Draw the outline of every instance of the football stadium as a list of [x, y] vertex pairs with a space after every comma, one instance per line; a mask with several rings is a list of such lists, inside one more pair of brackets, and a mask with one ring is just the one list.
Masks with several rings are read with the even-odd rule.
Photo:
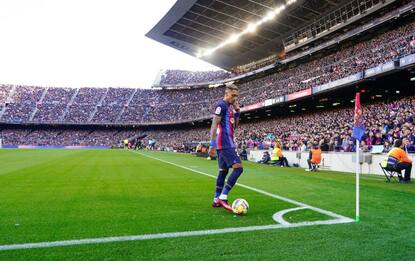
[[[206, 0], [116, 1], [19, 1], [0, 2], [0, 32], [4, 36], [0, 53], [3, 63], [0, 81], [0, 260], [415, 260], [415, 185], [411, 176], [415, 150], [415, 0]], [[151, 84], [139, 86], [124, 81], [128, 71], [134, 80], [151, 76]], [[135, 46], [126, 35], [135, 35], [146, 47]], [[71, 55], [76, 62], [74, 70], [65, 69]], [[136, 57], [128, 48], [141, 49], [142, 55]], [[129, 57], [135, 63], [123, 64], [121, 57]], [[72, 47], [56, 46], [60, 42], [69, 42]], [[215, 69], [201, 70], [200, 63]], [[159, 69], [153, 73], [146, 70], [152, 66]], [[103, 81], [113, 76], [115, 81]], [[71, 85], [74, 78], [82, 79]]]

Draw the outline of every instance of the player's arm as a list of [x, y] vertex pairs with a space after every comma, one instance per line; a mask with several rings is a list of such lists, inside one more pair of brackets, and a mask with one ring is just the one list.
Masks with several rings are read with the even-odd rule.
[[237, 118], [236, 116], [234, 120], [235, 122], [234, 130], [235, 129], [238, 127], [239, 123], [239, 116]]
[[216, 140], [217, 134], [217, 127], [219, 123], [220, 125], [221, 120], [221, 116], [215, 115], [214, 116], [212, 120], [212, 123], [210, 131], [211, 140]]
[[212, 120], [212, 123], [210, 131], [211, 142], [208, 153], [209, 153], [209, 156], [214, 157], [216, 153], [216, 149], [217, 127], [219, 123], [220, 125], [221, 120], [221, 116], [215, 114]]
[[235, 115], [234, 120], [234, 129], [236, 129], [237, 128], [239, 124], [240, 112], [240, 108], [238, 102], [236, 101], [233, 105], [235, 112], [234, 117]]
[[212, 121], [211, 130], [210, 129], [211, 143], [209, 149], [209, 156], [213, 157], [216, 153], [216, 149], [218, 144], [216, 144], [217, 130], [217, 128], [225, 114], [227, 108], [222, 104], [224, 103], [218, 103], [217, 107], [216, 107]]

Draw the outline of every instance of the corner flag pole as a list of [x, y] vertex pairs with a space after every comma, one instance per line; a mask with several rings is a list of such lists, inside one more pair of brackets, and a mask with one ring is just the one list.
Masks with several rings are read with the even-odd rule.
[[356, 219], [356, 223], [360, 223], [360, 179], [359, 175], [360, 169], [360, 159], [359, 155], [360, 151], [360, 141], [364, 135], [365, 133], [365, 129], [362, 116], [363, 113], [360, 101], [360, 94], [359, 91], [356, 95], [355, 101], [354, 124], [352, 133], [352, 137], [355, 138], [356, 142]]
[[356, 223], [359, 223], [360, 221], [360, 182], [359, 184], [360, 178], [360, 174], [359, 176], [360, 169], [359, 146], [359, 141], [360, 140], [356, 139], [356, 215], [355, 219]]

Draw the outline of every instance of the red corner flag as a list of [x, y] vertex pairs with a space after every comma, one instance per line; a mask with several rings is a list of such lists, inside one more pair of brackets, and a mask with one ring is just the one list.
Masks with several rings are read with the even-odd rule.
[[361, 105], [360, 100], [360, 93], [356, 93], [355, 101], [354, 120], [354, 124], [352, 133], [352, 137], [360, 141], [364, 135], [365, 133], [365, 127], [363, 121], [363, 114]]

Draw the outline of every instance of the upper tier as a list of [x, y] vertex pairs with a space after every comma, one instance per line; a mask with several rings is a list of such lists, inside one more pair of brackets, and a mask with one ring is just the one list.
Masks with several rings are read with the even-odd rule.
[[[217, 101], [223, 96], [224, 87], [175, 90], [156, 90], [124, 88], [66, 88], [0, 85], [0, 121], [10, 123], [32, 122], [39, 123], [113, 124], [140, 124], [188, 122], [209, 118]], [[390, 61], [395, 61], [399, 64], [399, 58], [415, 53], [415, 23], [410, 23], [371, 39], [346, 48], [341, 49], [327, 56], [290, 68], [240, 84], [240, 102], [242, 106], [250, 105], [270, 99], [283, 97], [281, 101], [291, 99], [292, 96], [284, 96], [306, 89], [309, 96], [320, 86], [361, 72], [360, 78], [369, 69]]]

